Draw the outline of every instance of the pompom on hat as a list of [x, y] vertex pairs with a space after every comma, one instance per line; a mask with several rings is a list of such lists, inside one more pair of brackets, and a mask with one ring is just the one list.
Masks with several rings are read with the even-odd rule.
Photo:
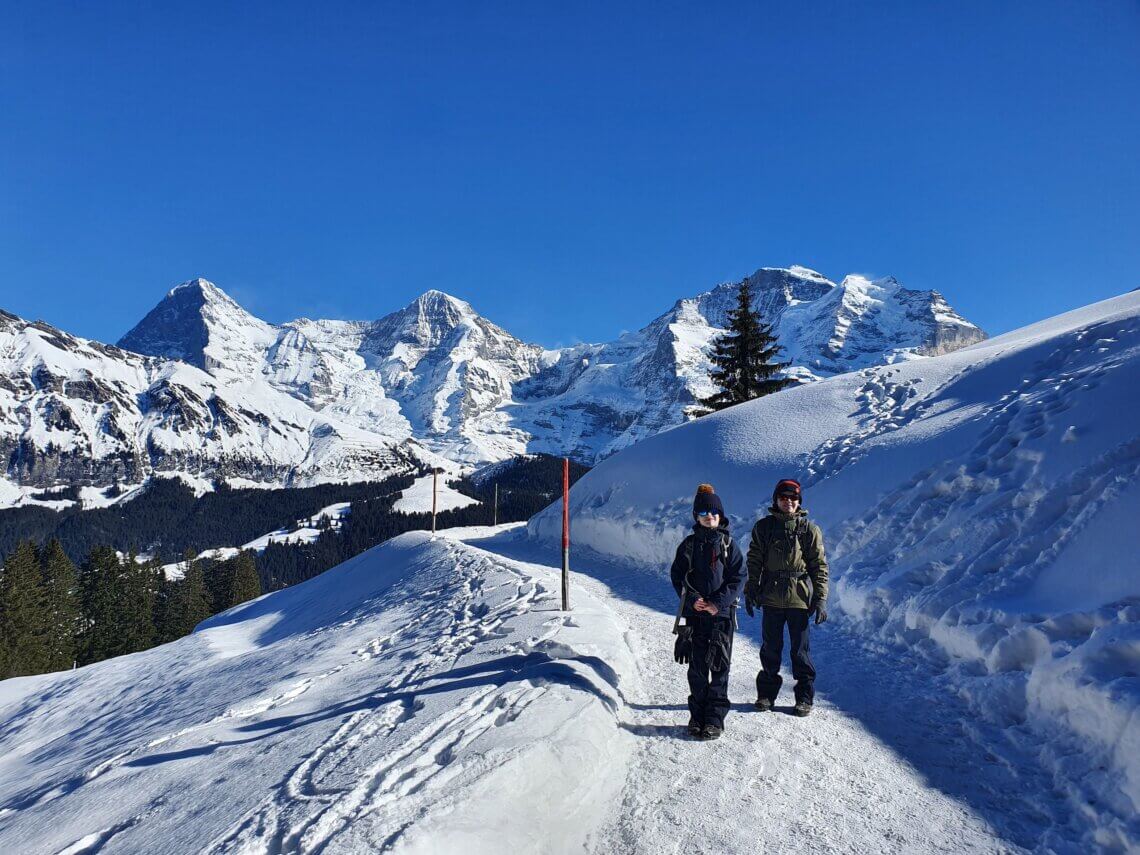
[[725, 515], [724, 509], [720, 497], [716, 495], [714, 488], [711, 484], [703, 483], [698, 486], [693, 505], [693, 515], [695, 520], [699, 512], [706, 511], [711, 511], [716, 513], [723, 519]]

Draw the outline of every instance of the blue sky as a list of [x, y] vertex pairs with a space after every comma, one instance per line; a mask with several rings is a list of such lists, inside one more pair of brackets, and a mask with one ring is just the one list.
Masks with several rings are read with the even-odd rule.
[[549, 345], [606, 340], [644, 324], [677, 300], [765, 266], [808, 265], [835, 279], [849, 272], [894, 275], [910, 287], [939, 289], [963, 314], [995, 333], [1140, 286], [1140, 5], [1134, 1], [950, 3], [243, 3], [3, 3], [0, 20], [0, 307], [100, 340], [116, 340], [177, 282], [204, 275], [270, 322], [300, 317], [378, 318], [432, 287], [456, 294], [520, 337]]

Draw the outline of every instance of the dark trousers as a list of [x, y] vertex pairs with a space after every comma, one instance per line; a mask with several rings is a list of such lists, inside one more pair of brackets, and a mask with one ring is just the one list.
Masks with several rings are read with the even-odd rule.
[[816, 671], [810, 657], [809, 626], [810, 612], [806, 609], [784, 609], [764, 606], [763, 610], [762, 627], [762, 644], [760, 655], [762, 669], [756, 677], [758, 697], [765, 697], [774, 702], [782, 684], [780, 673], [784, 628], [786, 623], [791, 643], [792, 674], [796, 681], [794, 689], [796, 702], [813, 703]]
[[688, 700], [691, 722], [701, 726], [712, 725], [723, 729], [725, 717], [730, 707], [728, 695], [729, 661], [711, 663], [724, 666], [719, 669], [710, 666], [710, 661], [721, 657], [710, 656], [710, 648], [714, 640], [714, 633], [721, 633], [726, 640], [728, 656], [730, 660], [733, 637], [733, 624], [732, 619], [702, 615], [687, 620], [693, 627], [693, 651], [687, 674], [690, 693]]

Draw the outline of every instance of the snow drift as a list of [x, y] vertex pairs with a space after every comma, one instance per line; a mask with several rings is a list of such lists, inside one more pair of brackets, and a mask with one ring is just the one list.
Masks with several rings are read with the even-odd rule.
[[[659, 434], [599, 464], [573, 487], [571, 505], [574, 544], [640, 565], [649, 573], [661, 573], [688, 526], [692, 491], [701, 480], [715, 483], [737, 533], [746, 541], [751, 522], [765, 511], [776, 479], [797, 476], [805, 486], [805, 505], [825, 530], [834, 581], [833, 607], [852, 625], [877, 640], [920, 650], [945, 669], [942, 678], [981, 715], [1007, 726], [1008, 738], [1042, 746], [1038, 755], [1092, 826], [1092, 842], [1123, 848], [1140, 845], [1140, 537], [1135, 526], [1140, 510], [1140, 294], [1129, 293], [940, 357], [862, 370], [758, 400]], [[531, 520], [530, 537], [553, 542], [560, 536], [560, 509], [554, 506]]]
[[614, 720], [621, 699], [617, 675], [637, 673], [614, 613], [583, 592], [571, 619], [542, 604], [555, 601], [556, 581], [546, 569], [514, 563], [459, 542], [413, 532], [388, 542], [302, 585], [271, 594], [215, 617], [178, 642], [70, 672], [7, 680], [0, 684], [0, 851], [27, 853], [92, 852], [106, 847], [129, 852], [210, 852], [533, 851], [580, 851], [621, 787], [628, 746]]

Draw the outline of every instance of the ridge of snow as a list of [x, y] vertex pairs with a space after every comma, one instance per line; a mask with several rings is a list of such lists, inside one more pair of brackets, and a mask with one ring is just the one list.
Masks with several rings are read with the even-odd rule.
[[[805, 503], [824, 530], [832, 572], [833, 606], [849, 627], [884, 645], [920, 651], [943, 668], [946, 692], [961, 693], [977, 716], [994, 724], [1027, 751], [1043, 742], [1051, 748], [1042, 757], [1075, 813], [1096, 803], [1088, 844], [1140, 847], [1140, 686], [1134, 677], [1140, 641], [1140, 587], [1131, 522], [1140, 512], [1140, 294], [1130, 293], [940, 356], [859, 370], [744, 404], [654, 436], [598, 464], [571, 489], [573, 540], [580, 546], [659, 574], [689, 526], [692, 491], [699, 482], [715, 483], [735, 530], [743, 535], [769, 505], [771, 484], [795, 476], [805, 485]], [[561, 511], [553, 506], [530, 520], [528, 531], [536, 542], [552, 549], [561, 537]]]

